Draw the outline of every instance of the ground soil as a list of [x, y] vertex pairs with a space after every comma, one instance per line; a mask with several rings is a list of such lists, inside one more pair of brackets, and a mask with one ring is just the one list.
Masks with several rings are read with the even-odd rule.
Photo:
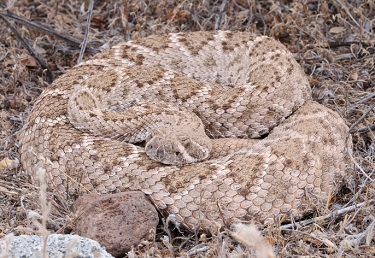
[[[272, 247], [277, 257], [373, 257], [375, 253], [375, 210], [374, 206], [375, 188], [374, 134], [375, 72], [374, 66], [375, 54], [374, 42], [375, 4], [374, 0], [313, 0], [281, 1], [229, 0], [224, 1], [190, 0], [181, 1], [173, 0], [133, 0], [103, 1], [95, 1], [91, 20], [88, 46], [90, 50], [83, 56], [85, 60], [102, 49], [106, 49], [121, 41], [171, 32], [207, 30], [222, 30], [245, 31], [272, 36], [281, 41], [294, 55], [309, 77], [314, 99], [339, 113], [351, 129], [354, 145], [352, 161], [347, 167], [354, 172], [337, 195], [333, 196], [324, 212], [312, 214], [312, 218], [329, 215], [326, 219], [292, 229], [274, 228], [260, 232]], [[37, 233], [38, 228], [31, 218], [42, 213], [39, 190], [32, 182], [18, 162], [18, 135], [36, 98], [50, 83], [76, 64], [79, 56], [80, 45], [85, 35], [88, 1], [66, 0], [47, 1], [1, 0], [0, 5], [0, 156], [0, 239], [11, 233], [16, 235]], [[235, 241], [227, 231], [211, 236], [177, 231], [161, 225], [153, 241], [144, 242], [129, 255], [135, 257], [239, 257], [247, 257], [256, 254], [253, 248]], [[52, 192], [47, 192], [47, 199], [53, 205], [47, 221], [47, 228], [50, 232], [71, 233], [71, 207], [54, 196]], [[22, 40], [28, 43], [38, 57], [26, 49]], [[56, 32], [55, 37], [49, 30], [42, 30], [45, 25]], [[64, 35], [74, 38], [74, 42], [64, 39]], [[11, 27], [19, 33], [18, 38]], [[341, 215], [335, 215], [337, 211], [342, 211]]]

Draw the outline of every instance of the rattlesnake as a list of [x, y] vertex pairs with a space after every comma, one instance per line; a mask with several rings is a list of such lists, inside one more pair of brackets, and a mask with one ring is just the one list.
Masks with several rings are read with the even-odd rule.
[[[181, 33], [149, 37], [120, 44], [75, 67], [59, 78], [43, 92], [36, 102], [20, 136], [22, 165], [35, 181], [38, 168], [46, 168], [49, 185], [60, 194], [68, 192], [68, 197], [85, 192], [108, 193], [131, 190], [140, 190], [147, 194], [158, 209], [165, 215], [174, 214], [175, 220], [190, 229], [212, 230], [240, 221], [253, 221], [267, 225], [274, 224], [284, 216], [297, 219], [326, 204], [328, 198], [346, 178], [347, 150], [344, 142], [348, 129], [343, 120], [337, 113], [311, 100], [311, 90], [306, 76], [289, 51], [279, 42], [271, 38], [242, 32], [205, 32]], [[153, 143], [133, 145], [146, 139]], [[148, 154], [158, 161], [151, 159], [145, 152], [144, 144], [149, 149]], [[347, 146], [350, 152], [351, 139]]]

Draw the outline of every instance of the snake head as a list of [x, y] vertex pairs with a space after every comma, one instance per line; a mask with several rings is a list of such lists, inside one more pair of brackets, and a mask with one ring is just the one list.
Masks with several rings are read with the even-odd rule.
[[180, 126], [169, 126], [167, 127], [161, 126], [150, 131], [146, 139], [146, 143], [145, 150], [147, 155], [154, 160], [164, 164], [179, 165], [198, 162], [205, 159], [209, 156], [212, 146], [211, 141], [206, 134], [197, 134], [197, 131], [189, 132], [188, 128]]

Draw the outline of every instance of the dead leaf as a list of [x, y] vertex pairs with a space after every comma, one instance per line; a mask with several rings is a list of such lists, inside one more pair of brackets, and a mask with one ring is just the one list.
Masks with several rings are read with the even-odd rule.
[[346, 29], [343, 27], [332, 27], [329, 32], [333, 34], [338, 34], [344, 32]]
[[93, 28], [101, 28], [103, 25], [103, 19], [101, 17], [97, 16], [96, 17], [92, 17], [90, 27]]
[[352, 74], [351, 75], [350, 77], [355, 81], [359, 80], [358, 79], [358, 73], [356, 72]]
[[26, 66], [26, 67], [31, 68], [37, 68], [38, 66], [35, 60], [32, 56], [28, 55], [23, 55], [17, 58], [19, 62], [20, 62]]
[[18, 192], [8, 190], [8, 189], [2, 186], [0, 186], [0, 192], [8, 195], [16, 195], [17, 193]]
[[12, 160], [8, 158], [4, 158], [4, 159], [0, 161], [0, 169], [9, 170], [17, 168], [19, 166], [19, 162], [18, 159]]
[[44, 48], [37, 46], [35, 46], [35, 51], [39, 54], [41, 55], [46, 53], [46, 50]]

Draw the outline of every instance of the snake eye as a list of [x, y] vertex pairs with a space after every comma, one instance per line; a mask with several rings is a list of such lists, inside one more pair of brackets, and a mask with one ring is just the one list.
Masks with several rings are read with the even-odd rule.
[[187, 139], [182, 142], [182, 143], [185, 148], [190, 148], [191, 146], [191, 140], [189, 139]]

